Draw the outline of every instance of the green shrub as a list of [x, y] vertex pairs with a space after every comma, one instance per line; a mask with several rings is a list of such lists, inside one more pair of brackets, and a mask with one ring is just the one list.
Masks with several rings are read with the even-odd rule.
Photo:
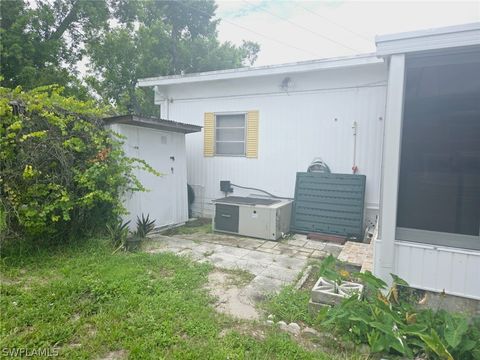
[[[55, 242], [92, 233], [125, 212], [121, 198], [126, 191], [145, 190], [133, 174], [134, 168], [139, 167], [157, 173], [141, 160], [126, 157], [122, 149], [120, 137], [103, 128], [102, 118], [107, 110], [99, 107], [93, 102], [84, 102], [62, 96], [62, 88], [55, 86], [47, 86], [24, 92], [20, 88], [12, 89], [0, 88], [0, 115], [2, 125], [0, 129], [0, 159], [1, 173], [0, 182], [2, 217], [3, 236], [9, 238], [48, 239]], [[12, 103], [17, 105], [14, 111]]]
[[271, 297], [264, 305], [265, 310], [274, 315], [276, 320], [303, 322], [324, 331], [333, 331], [338, 338], [358, 344], [367, 344], [372, 352], [387, 356], [392, 355], [409, 358], [459, 360], [480, 360], [480, 318], [469, 319], [464, 314], [456, 314], [445, 311], [421, 310], [417, 309], [417, 302], [421, 302], [413, 289], [409, 288], [407, 282], [392, 274], [393, 282], [389, 289], [386, 283], [369, 272], [363, 273], [348, 273], [332, 256], [320, 263], [317, 275], [338, 282], [345, 280], [362, 282], [365, 288], [361, 299], [356, 295], [344, 300], [340, 305], [331, 308], [325, 307], [315, 315], [311, 314], [307, 310], [310, 293], [302, 290], [296, 290], [290, 286], [284, 287], [280, 293]]
[[426, 354], [429, 358], [442, 359], [480, 360], [480, 328], [478, 320], [468, 321], [464, 315], [451, 313], [444, 311], [418, 310], [413, 302], [407, 301], [412, 298], [408, 296], [401, 296], [401, 292], [408, 292], [408, 284], [403, 280], [392, 274], [393, 281], [392, 286], [388, 289], [387, 284], [367, 271], [366, 273], [351, 274], [365, 284], [365, 293], [360, 301], [357, 296], [353, 296], [322, 314], [323, 318], [322, 325], [333, 329], [337, 334], [358, 344], [362, 343], [368, 344], [372, 352], [397, 354], [411, 358], [417, 355]]

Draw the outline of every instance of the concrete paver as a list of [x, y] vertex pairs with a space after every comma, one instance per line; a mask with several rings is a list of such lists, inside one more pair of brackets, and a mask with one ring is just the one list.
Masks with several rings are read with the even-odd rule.
[[257, 250], [270, 249], [275, 248], [278, 244], [278, 242], [272, 241], [267, 241], [257, 248]]
[[309, 249], [318, 250], [322, 250], [325, 248], [326, 244], [326, 243], [313, 240], [307, 240], [307, 241], [304, 245], [305, 248]]
[[305, 238], [295, 238], [295, 237], [286, 241], [286, 244], [296, 246], [302, 247], [306, 244], [308, 240]]

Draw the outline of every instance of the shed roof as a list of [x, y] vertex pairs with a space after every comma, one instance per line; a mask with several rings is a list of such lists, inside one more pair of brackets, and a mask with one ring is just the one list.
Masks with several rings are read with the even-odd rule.
[[182, 133], [187, 134], [189, 133], [200, 132], [202, 127], [200, 126], [189, 124], [163, 119], [152, 117], [143, 116], [135, 115], [122, 115], [118, 116], [104, 118], [103, 121], [107, 124], [125, 124], [142, 127], [149, 128], [166, 131]]
[[263, 76], [289, 73], [295, 73], [327, 69], [332, 69], [371, 64], [382, 63], [384, 59], [379, 59], [373, 54], [364, 54], [360, 55], [320, 59], [283, 64], [253, 67], [247, 67], [223, 70], [203, 72], [180, 75], [164, 76], [139, 79], [137, 84], [141, 87], [158, 86], [172, 85], [208, 81], [235, 79], [242, 78]]

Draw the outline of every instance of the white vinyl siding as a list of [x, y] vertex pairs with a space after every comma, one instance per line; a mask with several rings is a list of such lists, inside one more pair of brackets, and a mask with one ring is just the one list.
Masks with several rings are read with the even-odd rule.
[[[334, 76], [330, 76], [331, 70], [313, 73], [308, 72], [296, 75], [296, 89], [288, 94], [279, 92], [277, 77], [253, 78], [236, 83], [229, 87], [215, 81], [172, 87], [171, 97], [180, 98], [170, 105], [170, 118], [204, 126], [204, 134], [187, 134], [188, 169], [189, 183], [197, 189], [193, 210], [196, 215], [213, 216], [213, 207], [211, 200], [225, 195], [219, 191], [218, 181], [230, 179], [234, 183], [265, 189], [280, 196], [294, 197], [296, 171], [305, 171], [314, 157], [321, 156], [334, 172], [351, 173], [353, 146], [352, 123], [357, 120], [359, 132], [357, 138], [357, 165], [361, 173], [367, 175], [366, 196], [366, 218], [374, 222], [378, 209], [385, 103], [385, 64], [377, 64], [361, 67], [336, 70]], [[246, 113], [247, 123], [246, 133], [250, 134], [254, 124], [257, 128], [257, 138], [246, 136], [246, 156], [215, 156], [215, 115]], [[250, 143], [259, 150], [255, 153], [248, 151]], [[252, 192], [236, 190], [242, 196], [249, 196]]]
[[230, 156], [245, 156], [245, 134], [246, 126], [245, 113], [239, 114], [215, 114], [215, 155]]

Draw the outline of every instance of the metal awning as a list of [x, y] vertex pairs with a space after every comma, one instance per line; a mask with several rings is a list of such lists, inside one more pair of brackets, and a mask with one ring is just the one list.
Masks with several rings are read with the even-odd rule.
[[107, 125], [116, 124], [125, 124], [142, 127], [187, 134], [189, 133], [200, 132], [202, 128], [201, 126], [183, 123], [170, 120], [162, 119], [158, 118], [135, 115], [122, 115], [118, 116], [104, 118], [103, 120]]

